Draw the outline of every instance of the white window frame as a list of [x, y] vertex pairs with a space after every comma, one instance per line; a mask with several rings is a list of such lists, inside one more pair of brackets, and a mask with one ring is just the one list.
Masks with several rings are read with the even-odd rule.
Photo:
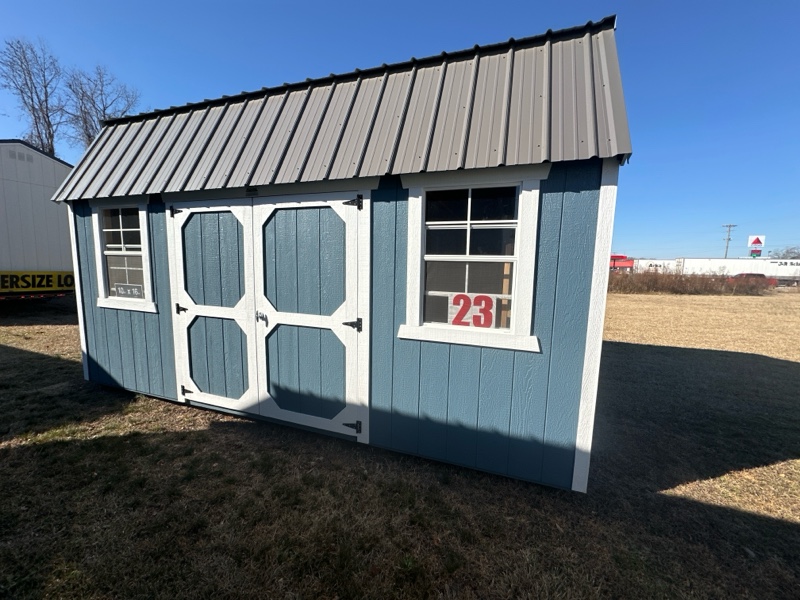
[[[549, 173], [549, 165], [537, 165], [524, 168], [503, 168], [469, 173], [423, 174], [403, 176], [403, 186], [409, 188], [406, 321], [398, 330], [398, 338], [534, 352], [542, 351], [538, 338], [531, 333], [533, 311], [535, 270], [540, 198], [540, 181], [546, 179]], [[512, 286], [511, 325], [510, 329], [496, 329], [470, 328], [442, 323], [423, 323], [424, 284], [424, 248], [425, 232], [424, 199], [426, 191], [496, 186], [515, 187], [519, 190], [517, 224], [515, 239], [516, 261]]]
[[[91, 203], [92, 215], [92, 225], [95, 250], [94, 254], [98, 292], [96, 302], [98, 307], [123, 310], [155, 313], [158, 309], [153, 297], [152, 274], [150, 256], [150, 242], [148, 222], [147, 200], [141, 200], [134, 202], [95, 201]], [[120, 298], [108, 295], [108, 285], [105, 264], [104, 244], [101, 234], [102, 227], [101, 214], [103, 210], [123, 208], [137, 208], [139, 213], [139, 222], [141, 234], [143, 278], [145, 299], [129, 298]]]

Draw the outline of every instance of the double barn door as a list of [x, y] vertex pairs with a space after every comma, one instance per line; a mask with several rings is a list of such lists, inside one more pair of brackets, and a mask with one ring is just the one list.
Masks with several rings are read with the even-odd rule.
[[368, 439], [367, 379], [368, 327], [368, 270], [363, 263], [368, 259], [368, 247], [359, 272], [359, 245], [368, 244], [368, 210], [361, 210], [355, 194], [265, 198], [242, 201], [182, 203], [171, 206], [169, 236], [172, 255], [172, 291], [178, 394], [184, 401], [255, 415], [352, 436], [365, 443]]

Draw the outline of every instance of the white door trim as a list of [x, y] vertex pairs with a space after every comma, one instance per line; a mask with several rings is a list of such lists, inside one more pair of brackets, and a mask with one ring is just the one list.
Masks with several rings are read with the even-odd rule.
[[[255, 339], [258, 365], [260, 414], [266, 417], [355, 437], [359, 442], [369, 443], [369, 330], [370, 208], [368, 191], [362, 191], [362, 210], [343, 203], [355, 197], [355, 193], [335, 193], [264, 197], [254, 198], [252, 228], [253, 227], [255, 311], [265, 315], [268, 322], [257, 324]], [[264, 293], [263, 225], [276, 210], [308, 208], [315, 207], [331, 208], [345, 223], [345, 301], [331, 316], [313, 314], [280, 312], [269, 302]], [[346, 372], [345, 377], [345, 408], [332, 420], [281, 409], [269, 395], [266, 367], [266, 337], [279, 325], [289, 325], [331, 330], [345, 347]], [[362, 319], [361, 333], [343, 323]], [[361, 422], [360, 433], [344, 424]]]
[[[171, 305], [176, 368], [176, 393], [178, 400], [187, 403], [196, 402], [247, 413], [258, 414], [258, 375], [254, 337], [251, 333], [255, 322], [253, 275], [253, 247], [248, 242], [252, 224], [252, 200], [232, 199], [227, 200], [179, 203], [174, 214], [168, 217], [167, 233], [169, 253], [173, 260], [171, 271]], [[197, 305], [185, 289], [184, 272], [184, 257], [182, 241], [182, 229], [191, 215], [199, 213], [229, 211], [239, 220], [243, 227], [244, 271], [245, 291], [235, 307], [218, 307]], [[232, 399], [203, 392], [198, 389], [191, 377], [187, 329], [196, 316], [216, 317], [235, 320], [247, 337], [247, 356], [248, 388], [240, 398]], [[188, 310], [177, 313], [176, 304]], [[167, 210], [171, 212], [172, 204], [167, 204]], [[184, 387], [190, 390], [189, 394], [184, 393]]]

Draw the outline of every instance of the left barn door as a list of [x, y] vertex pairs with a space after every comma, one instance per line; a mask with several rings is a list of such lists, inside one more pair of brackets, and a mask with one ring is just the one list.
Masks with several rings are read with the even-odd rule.
[[172, 254], [176, 261], [173, 265], [173, 307], [179, 397], [186, 400], [258, 415], [258, 379], [255, 367], [256, 353], [252, 331], [255, 317], [253, 286], [253, 249], [250, 240], [252, 225], [252, 201], [232, 204], [228, 200], [224, 205], [205, 202], [201, 205], [181, 204], [173, 210], [170, 241]]

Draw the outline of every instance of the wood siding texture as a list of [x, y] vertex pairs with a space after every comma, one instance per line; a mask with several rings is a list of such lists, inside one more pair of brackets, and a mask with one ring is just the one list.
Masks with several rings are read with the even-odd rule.
[[590, 293], [602, 161], [555, 164], [542, 187], [535, 284], [533, 334], [540, 338], [541, 354], [398, 339], [397, 330], [406, 318], [407, 190], [401, 190], [398, 179], [384, 178], [373, 196], [372, 319], [370, 444], [567, 489], [571, 488]]
[[255, 250], [264, 253], [265, 275], [265, 295], [278, 311], [318, 315], [332, 315], [345, 300], [345, 224], [331, 208], [305, 208], [301, 209], [278, 209], [264, 226], [264, 248]]
[[135, 312], [97, 307], [98, 289], [91, 210], [87, 202], [74, 202], [75, 219], [73, 224], [75, 228], [86, 336], [89, 379], [102, 385], [118, 386], [141, 393], [176, 400], [175, 364], [172, 325], [165, 208], [163, 204], [150, 204], [148, 226], [154, 300], [160, 309], [158, 313]]

